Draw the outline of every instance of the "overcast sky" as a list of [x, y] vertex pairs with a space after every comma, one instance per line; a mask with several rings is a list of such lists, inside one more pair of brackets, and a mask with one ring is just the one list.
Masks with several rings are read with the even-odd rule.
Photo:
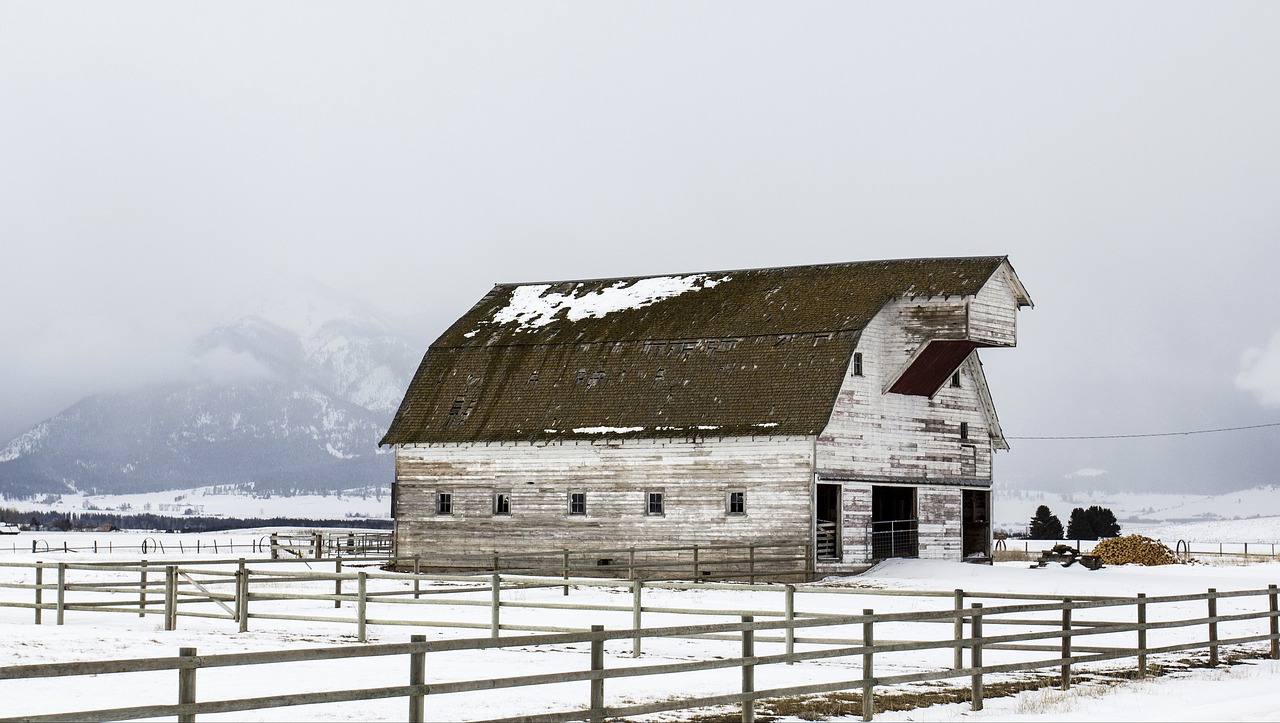
[[[989, 350], [981, 356], [1008, 436], [1147, 433], [1280, 422], [1280, 3], [748, 3], [12, 3], [0, 4], [0, 433], [5, 440], [90, 392], [145, 383], [180, 354], [180, 342], [234, 305], [245, 289], [292, 270], [407, 314], [430, 340], [496, 282], [585, 278], [905, 257], [1007, 254], [1037, 305], [1021, 315], [1019, 348]], [[1228, 434], [1089, 442], [1018, 441], [997, 460], [997, 480], [1211, 489], [1280, 481], [1280, 427]]]

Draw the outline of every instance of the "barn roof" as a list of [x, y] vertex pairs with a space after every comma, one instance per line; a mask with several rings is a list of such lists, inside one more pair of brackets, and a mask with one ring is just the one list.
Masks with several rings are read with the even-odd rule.
[[972, 296], [1006, 263], [1006, 257], [893, 260], [535, 284], [498, 284], [430, 346], [381, 444], [520, 441], [613, 437], [745, 436], [771, 434], [815, 435], [825, 428], [853, 350], [864, 327], [888, 300], [899, 297]]

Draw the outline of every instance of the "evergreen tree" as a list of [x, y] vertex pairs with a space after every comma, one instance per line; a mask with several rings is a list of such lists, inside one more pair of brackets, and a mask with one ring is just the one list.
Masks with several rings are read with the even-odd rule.
[[1119, 536], [1120, 532], [1120, 527], [1113, 512], [1109, 509], [1095, 505], [1088, 508], [1086, 514], [1090, 520], [1092, 527], [1092, 531], [1098, 539]]
[[1080, 540], [1094, 540], [1098, 537], [1094, 534], [1091, 521], [1086, 513], [1085, 509], [1077, 507], [1072, 510], [1066, 532], [1067, 539]]
[[1113, 512], [1108, 508], [1093, 505], [1086, 509], [1076, 508], [1072, 511], [1067, 530], [1067, 539], [1092, 540], [1109, 537], [1117, 537], [1120, 533], [1120, 527]]
[[1063, 538], [1063, 527], [1058, 517], [1052, 514], [1047, 505], [1040, 505], [1037, 509], [1035, 515], [1030, 521], [1029, 530], [1029, 538], [1039, 540], [1057, 540]]

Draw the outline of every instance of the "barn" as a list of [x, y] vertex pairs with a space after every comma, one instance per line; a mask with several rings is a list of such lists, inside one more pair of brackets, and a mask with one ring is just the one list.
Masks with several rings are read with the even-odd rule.
[[977, 353], [980, 348], [1015, 346], [1017, 312], [1032, 302], [1005, 256], [890, 260], [595, 280], [497, 285], [430, 345], [381, 444], [395, 448], [394, 545], [397, 556], [548, 550], [789, 542], [803, 547], [817, 573], [856, 571], [886, 557], [989, 558], [993, 451], [1007, 448]]

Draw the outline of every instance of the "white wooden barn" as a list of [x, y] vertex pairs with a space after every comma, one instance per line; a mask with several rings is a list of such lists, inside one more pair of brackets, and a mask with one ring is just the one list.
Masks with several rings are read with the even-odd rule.
[[855, 570], [883, 557], [980, 558], [990, 556], [990, 493], [993, 450], [1007, 449], [977, 353], [978, 348], [1015, 346], [1017, 311], [1032, 302], [1004, 256], [880, 261], [633, 278], [496, 286], [430, 346], [382, 443], [395, 447], [395, 552], [400, 556], [786, 541], [809, 545], [818, 573]]

